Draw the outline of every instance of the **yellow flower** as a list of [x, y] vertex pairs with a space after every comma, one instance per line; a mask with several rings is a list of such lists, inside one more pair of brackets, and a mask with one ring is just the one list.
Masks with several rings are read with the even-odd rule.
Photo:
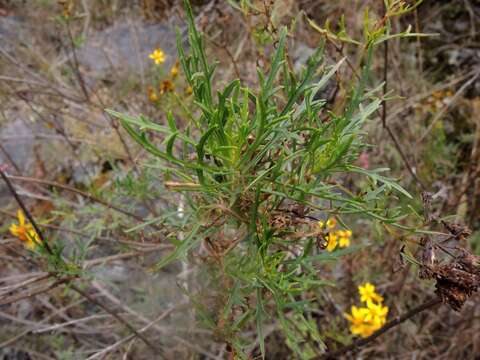
[[41, 242], [38, 235], [31, 224], [25, 222], [25, 218], [23, 212], [20, 210], [18, 210], [17, 215], [19, 224], [12, 224], [9, 229], [11, 234], [18, 238], [20, 240], [24, 242], [26, 247], [32, 250]]
[[188, 86], [185, 90], [186, 95], [191, 95], [193, 92], [193, 88], [190, 86]]
[[364, 307], [358, 308], [355, 306], [351, 306], [351, 314], [345, 313], [344, 316], [351, 322], [350, 331], [355, 335], [359, 335], [363, 337], [367, 337], [371, 335], [378, 327], [377, 327], [366, 319], [370, 314], [369, 309]]
[[352, 232], [349, 230], [338, 230], [336, 233], [339, 239], [338, 241], [339, 243], [339, 247], [343, 248], [346, 247], [350, 246], [350, 239], [352, 235]]
[[326, 225], [328, 229], [332, 229], [335, 228], [335, 227], [337, 223], [335, 218], [331, 218], [327, 220]]
[[358, 290], [360, 295], [360, 300], [363, 302], [373, 301], [382, 302], [384, 298], [380, 295], [376, 293], [374, 285], [368, 282], [366, 283], [358, 286]]
[[368, 282], [358, 287], [361, 297], [361, 301], [366, 302], [366, 307], [357, 308], [356, 306], [351, 306], [351, 314], [344, 314], [347, 320], [351, 321], [350, 330], [353, 335], [358, 335], [363, 337], [367, 337], [382, 327], [386, 323], [389, 307], [382, 305], [383, 298], [375, 292], [375, 286]]
[[170, 74], [172, 78], [176, 78], [177, 77], [179, 72], [178, 62], [178, 60], [172, 68], [171, 67]]
[[367, 308], [369, 311], [369, 313], [364, 320], [369, 321], [377, 326], [381, 327], [385, 324], [388, 312], [388, 307], [381, 304], [376, 304], [369, 300], [368, 302], [367, 300]]
[[165, 62], [165, 56], [164, 52], [161, 49], [157, 48], [159, 49], [155, 49], [148, 57], [154, 61], [156, 65], [158, 65], [164, 62]]
[[365, 321], [365, 317], [368, 316], [369, 312], [367, 308], [359, 308], [353, 305], [351, 307], [351, 314], [345, 313], [344, 315], [352, 324], [357, 325], [361, 324]]
[[329, 229], [333, 229], [336, 225], [337, 224], [336, 219], [332, 218], [329, 219], [328, 218], [326, 222], [322, 221], [323, 220], [318, 221], [318, 225], [320, 229], [324, 229], [325, 227]]
[[330, 233], [325, 237], [327, 241], [327, 245], [326, 250], [330, 252], [331, 252], [336, 249], [337, 243], [337, 237], [335, 233]]
[[155, 102], [158, 100], [158, 96], [153, 87], [151, 86], [149, 86], [147, 90], [148, 97], [150, 101]]
[[347, 320], [351, 322], [350, 329], [353, 335], [358, 335], [364, 337], [368, 337], [374, 332], [381, 328], [386, 322], [386, 318], [388, 313], [388, 307], [384, 306], [380, 304], [375, 304], [371, 302], [367, 302], [367, 307], [362, 307], [358, 308], [355, 306], [351, 306], [351, 314], [345, 313], [344, 315]]

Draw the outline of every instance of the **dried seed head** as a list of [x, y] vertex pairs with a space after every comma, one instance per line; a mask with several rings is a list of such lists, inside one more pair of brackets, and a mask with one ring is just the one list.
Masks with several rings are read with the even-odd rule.
[[431, 269], [438, 261], [435, 252], [435, 247], [432, 240], [428, 237], [421, 238], [421, 243], [423, 247], [420, 260], [421, 264], [419, 276], [423, 279], [428, 279], [433, 277], [433, 273], [432, 273]]
[[426, 221], [429, 222], [433, 220], [431, 213], [431, 206], [432, 198], [433, 198], [431, 193], [425, 191], [421, 193], [421, 197], [424, 209], [424, 216]]
[[[465, 302], [473, 293], [477, 291], [480, 284], [480, 278], [479, 267], [477, 266], [470, 267], [469, 271], [462, 269], [463, 265], [457, 260], [449, 264], [433, 267], [431, 270], [437, 280], [436, 287], [436, 292], [443, 302], [449, 305], [453, 309], [457, 311], [462, 307]], [[467, 263], [471, 265], [471, 258], [467, 256]]]
[[442, 221], [442, 223], [445, 227], [450, 233], [450, 234], [454, 236], [455, 240], [459, 241], [463, 240], [471, 235], [471, 230], [466, 227], [462, 226], [459, 224], [452, 223], [448, 223], [444, 221]]

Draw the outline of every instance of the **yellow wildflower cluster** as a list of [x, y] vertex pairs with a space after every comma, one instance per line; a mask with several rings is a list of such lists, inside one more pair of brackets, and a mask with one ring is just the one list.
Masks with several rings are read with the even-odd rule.
[[26, 247], [32, 250], [40, 243], [40, 239], [37, 233], [33, 228], [32, 224], [26, 222], [23, 212], [20, 210], [18, 210], [17, 215], [19, 224], [12, 224], [9, 229], [11, 234], [18, 238], [20, 240], [24, 242]]
[[[169, 77], [161, 81], [157, 91], [152, 85], [147, 88], [147, 95], [150, 101], [155, 103], [159, 101], [161, 95], [175, 90], [175, 85], [174, 81], [177, 77], [179, 73], [179, 61], [177, 60], [170, 70]], [[165, 61], [165, 55], [161, 49], [155, 49], [149, 56], [157, 65]], [[185, 95], [190, 95], [192, 91], [189, 86], [185, 91]]]
[[389, 308], [383, 305], [383, 297], [377, 293], [373, 284], [368, 282], [357, 287], [359, 292], [361, 302], [365, 303], [365, 306], [359, 307], [352, 305], [350, 314], [346, 313], [343, 315], [351, 322], [350, 329], [353, 335], [358, 335], [362, 337], [367, 337], [382, 327], [386, 322]]
[[344, 248], [350, 246], [350, 239], [352, 235], [352, 231], [339, 229], [340, 230], [335, 230], [337, 223], [334, 218], [330, 218], [325, 222], [319, 220], [318, 225], [322, 231], [327, 229], [328, 233], [325, 237], [327, 241], [327, 245], [326, 250], [332, 252], [337, 247]]

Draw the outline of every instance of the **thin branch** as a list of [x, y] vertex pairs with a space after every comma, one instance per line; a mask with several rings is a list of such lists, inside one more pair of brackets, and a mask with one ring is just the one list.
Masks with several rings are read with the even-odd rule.
[[15, 162], [3, 145], [0, 142], [0, 151], [2, 152], [6, 159], [8, 161], [18, 174], [21, 174], [21, 171], [19, 167]]
[[[385, 98], [385, 96], [388, 91], [388, 56], [389, 52], [388, 41], [384, 41], [384, 47], [383, 86], [383, 93], [382, 108], [381, 119], [383, 128], [386, 129], [388, 134], [392, 140], [395, 146], [407, 168], [407, 169], [420, 188], [425, 191], [426, 187], [413, 170], [413, 168], [410, 164], [407, 157], [402, 148], [399, 142], [393, 132], [387, 124], [386, 120], [387, 118], [387, 104]], [[385, 13], [387, 12], [387, 9], [385, 3], [383, 4]]]
[[433, 128], [437, 121], [441, 119], [447, 112], [457, 101], [459, 98], [466, 90], [471, 84], [475, 82], [480, 75], [480, 71], [477, 71], [474, 76], [464, 83], [455, 93], [448, 103], [443, 106], [436, 114], [425, 131], [421, 136], [416, 142], [416, 145], [420, 144], [428, 135]]
[[52, 283], [47, 286], [38, 287], [32, 290], [28, 290], [28, 291], [8, 298], [0, 301], [0, 306], [2, 306], [17, 302], [24, 299], [30, 298], [35, 296], [49, 291], [71, 280], [71, 276], [66, 278], [60, 279]]
[[385, 129], [386, 129], [388, 134], [392, 140], [406, 167], [409, 172], [413, 178], [423, 191], [426, 191], [427, 189], [425, 185], [418, 177], [410, 164], [408, 159], [401, 146], [398, 140], [391, 129], [388, 125], [385, 125]]
[[153, 350], [156, 355], [160, 355], [161, 351], [143, 335], [136, 330], [129, 322], [108, 307], [104, 304], [98, 301], [91, 296], [86, 292], [81, 289], [74, 284], [70, 284], [69, 287], [73, 290], [92, 303], [98, 306], [116, 319], [121, 323], [140, 339], [149, 347]]
[[129, 216], [142, 223], [145, 221], [142, 217], [120, 208], [114, 205], [96, 197], [88, 193], [66, 185], [51, 181], [29, 177], [8, 175], [8, 178], [14, 180], [30, 182], [38, 183], [55, 187], [69, 191], [77, 194], [99, 204], [123, 214]]
[[79, 64], [77, 56], [75, 43], [71, 32], [70, 25], [70, 24], [67, 20], [67, 33], [72, 51], [73, 59], [73, 69], [81, 88], [87, 102], [90, 102], [90, 97], [83, 77], [79, 68]]
[[242, 79], [238, 66], [237, 62], [234, 56], [228, 48], [226, 44], [220, 43], [210, 38], [207, 38], [213, 45], [223, 50], [227, 55], [229, 57], [234, 69], [235, 74], [238, 79]]
[[15, 189], [8, 176], [4, 173], [2, 169], [0, 169], [0, 175], [3, 179], [11, 193], [23, 211], [23, 212], [32, 225], [34, 229], [38, 235], [43, 246], [47, 252], [52, 256], [53, 252], [46, 240], [42, 232], [36, 223], [36, 222], [30, 212], [25, 205], [17, 193]]
[[[388, 41], [384, 41], [384, 56], [383, 77], [383, 95], [384, 97], [388, 90], [388, 54], [389, 50], [388, 45]], [[381, 117], [383, 129], [387, 127], [386, 121], [387, 113], [387, 104], [385, 99], [383, 99], [382, 104], [382, 113]], [[384, 6], [385, 8], [385, 3]]]
[[[109, 346], [101, 351], [89, 357], [87, 360], [92, 360], [100, 357], [114, 350], [123, 344], [133, 339], [134, 339], [134, 335], [130, 335], [126, 337]], [[169, 315], [177, 308], [175, 307], [171, 307], [161, 314], [155, 319], [151, 322], [139, 330], [139, 332], [143, 332], [145, 331], [161, 320]]]

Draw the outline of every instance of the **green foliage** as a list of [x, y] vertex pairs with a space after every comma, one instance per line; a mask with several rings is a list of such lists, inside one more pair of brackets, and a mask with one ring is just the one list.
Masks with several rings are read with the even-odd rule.
[[[241, 338], [242, 330], [252, 326], [256, 328], [261, 351], [265, 355], [265, 328], [271, 317], [279, 318], [288, 344], [301, 358], [310, 359], [322, 346], [322, 337], [304, 311], [314, 299], [314, 291], [328, 284], [319, 274], [319, 266], [357, 249], [356, 247], [330, 253], [320, 249], [314, 236], [308, 234], [317, 231], [317, 225], [308, 214], [315, 211], [323, 218], [330, 214], [340, 217], [344, 214], [358, 214], [393, 224], [404, 215], [399, 209], [386, 209], [381, 198], [392, 190], [409, 197], [408, 193], [394, 182], [374, 171], [358, 168], [354, 164], [363, 146], [362, 125], [379, 107], [382, 101], [375, 96], [376, 91], [367, 88], [374, 41], [368, 47], [362, 72], [349, 94], [344, 110], [336, 114], [325, 109], [326, 101], [315, 96], [342, 65], [343, 61], [330, 67], [323, 62], [323, 46], [319, 47], [300, 74], [293, 74], [286, 60], [287, 27], [280, 30], [278, 42], [267, 73], [258, 68], [259, 88], [253, 89], [243, 86], [237, 78], [222, 89], [215, 89], [214, 73], [215, 67], [208, 62], [202, 37], [195, 27], [192, 9], [186, 0], [190, 49], [187, 54], [178, 31], [177, 40], [180, 61], [187, 81], [194, 91], [194, 108], [186, 122], [180, 122], [169, 112], [166, 124], [158, 124], [143, 116], [131, 116], [108, 110], [109, 114], [119, 119], [130, 136], [155, 158], [160, 160], [158, 167], [169, 182], [167, 187], [179, 191], [188, 204], [183, 219], [177, 221], [176, 249], [157, 263], [156, 269], [183, 258], [203, 241], [213, 257], [222, 259], [214, 271], [221, 280], [224, 293], [222, 309], [209, 323], [213, 326], [222, 322], [221, 330], [226, 340], [241, 354], [245, 344]], [[351, 193], [331, 180], [336, 176], [346, 174], [361, 175], [369, 179], [372, 188], [367, 193]], [[164, 139], [161, 143], [155, 143], [150, 135], [154, 131]]]
[[413, 11], [424, 1], [422, 0], [414, 0], [412, 4], [408, 4], [403, 0], [384, 0], [385, 13], [383, 18], [377, 19], [370, 14], [368, 6], [364, 11], [363, 28], [363, 39], [355, 39], [348, 34], [343, 15], [337, 25], [338, 29], [335, 31], [328, 20], [322, 28], [313, 21], [309, 20], [310, 25], [317, 31], [323, 34], [331, 40], [357, 45], [361, 45], [367, 48], [395, 38], [414, 37], [421, 37], [430, 35], [419, 33], [412, 33], [409, 25], [406, 30], [395, 34], [391, 34], [391, 18], [404, 15]]

